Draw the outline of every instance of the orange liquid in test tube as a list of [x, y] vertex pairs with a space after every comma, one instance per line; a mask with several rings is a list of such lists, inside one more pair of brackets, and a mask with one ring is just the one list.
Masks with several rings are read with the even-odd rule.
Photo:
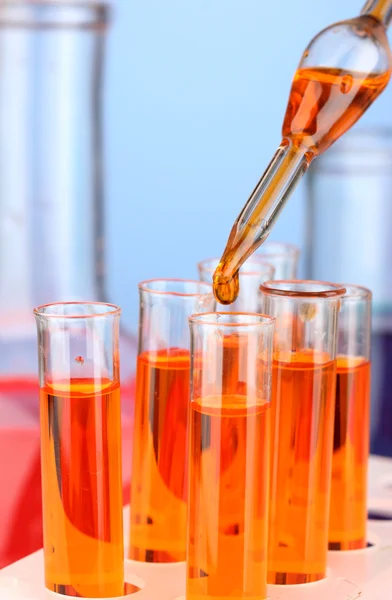
[[336, 362], [328, 360], [328, 355], [304, 350], [277, 357], [273, 360], [271, 454], [272, 466], [270, 488], [268, 569], [268, 583], [295, 584], [315, 581], [324, 577], [326, 572], [330, 486], [335, 395]]
[[149, 562], [173, 562], [185, 560], [186, 551], [187, 499], [187, 439], [189, 399], [190, 357], [188, 349], [170, 348], [154, 352], [145, 352], [139, 355], [137, 367], [137, 380], [131, 501], [132, 505], [131, 522], [131, 539], [129, 555], [131, 559]]
[[40, 390], [43, 504], [46, 587], [52, 591], [71, 596], [103, 598], [124, 595], [124, 587], [122, 500], [120, 404], [119, 384], [106, 380], [82, 379], [72, 379], [63, 383], [47, 384]]
[[[190, 458], [193, 474], [190, 490], [192, 500], [189, 517], [187, 600], [223, 600], [227, 598], [238, 600], [258, 600], [266, 598], [266, 579], [267, 557], [265, 541], [268, 515], [267, 503], [269, 435], [269, 403], [242, 395], [230, 395], [201, 397], [191, 402], [191, 445]], [[239, 378], [233, 374], [232, 381]]]
[[366, 547], [366, 526], [367, 468], [369, 449], [369, 435], [370, 373], [370, 362], [362, 357], [339, 356], [337, 362], [336, 407], [334, 433], [334, 445], [332, 465], [332, 479], [329, 530], [329, 548], [336, 550], [346, 550], [362, 548]]

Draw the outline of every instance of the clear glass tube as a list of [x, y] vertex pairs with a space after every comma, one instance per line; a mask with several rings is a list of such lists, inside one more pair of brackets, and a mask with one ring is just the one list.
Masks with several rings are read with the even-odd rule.
[[300, 250], [296, 245], [287, 243], [267, 241], [257, 250], [257, 255], [270, 264], [274, 265], [275, 271], [275, 279], [278, 280], [297, 279], [298, 269], [298, 263], [300, 254]]
[[[243, 264], [239, 272], [240, 286], [240, 292], [236, 301], [227, 308], [227, 311], [233, 312], [260, 312], [260, 286], [263, 282], [271, 280], [275, 278], [275, 267], [260, 257], [252, 256]], [[212, 258], [199, 262], [197, 266], [200, 280], [205, 282], [212, 283], [213, 275], [216, 268], [219, 262], [219, 258]], [[224, 312], [226, 307], [220, 305], [219, 310]]]
[[139, 327], [139, 341], [136, 382], [136, 396], [131, 487], [131, 514], [129, 559], [148, 562], [169, 562], [184, 561], [186, 552], [187, 503], [187, 462], [190, 362], [188, 317], [195, 312], [208, 312], [216, 308], [211, 285], [197, 281], [162, 279], [139, 283], [140, 306]]
[[276, 318], [273, 361], [272, 406], [272, 426], [271, 441], [273, 450], [271, 461], [268, 564], [268, 582], [278, 584], [296, 584], [316, 581], [325, 577], [327, 563], [328, 527], [335, 397], [337, 321], [340, 297], [345, 293], [344, 287], [328, 283], [311, 281], [275, 281], [261, 285], [264, 312]]
[[69, 0], [57, 2], [39, 0], [32, 2], [7, 0], [0, 5], [0, 46], [4, 71], [0, 88], [0, 117], [3, 134], [0, 146], [0, 163], [1, 173], [0, 196], [2, 257], [13, 256], [13, 262], [3, 259], [0, 270], [0, 308], [30, 311], [32, 305], [58, 300], [104, 299], [104, 266], [102, 161], [101, 102], [103, 57], [109, 15], [107, 2]]
[[0, 393], [34, 410], [37, 391], [35, 326], [31, 311], [32, 306], [59, 300], [106, 300], [103, 285], [103, 215], [101, 107], [102, 67], [109, 8], [105, 2], [33, 0], [5, 0], [0, 3], [0, 130], [0, 241]]
[[371, 292], [363, 287], [343, 284], [347, 292], [341, 299], [338, 333], [336, 395], [332, 473], [331, 500], [329, 526], [329, 548], [333, 550], [349, 550], [363, 548], [367, 545], [366, 532], [367, 510], [367, 470], [369, 450], [370, 424], [370, 345], [371, 323]]
[[187, 560], [187, 600], [212, 600], [223, 598], [264, 600], [266, 596], [268, 496], [269, 440], [269, 422], [271, 383], [271, 365], [274, 319], [259, 314], [241, 313], [213, 313], [204, 315], [193, 315], [189, 318], [191, 333], [191, 384], [190, 423], [188, 543]]
[[122, 505], [121, 432], [119, 366], [119, 325], [120, 309], [114, 305], [95, 303], [57, 303], [38, 307], [34, 311], [37, 325], [39, 366], [41, 429], [41, 452], [45, 577], [46, 588], [64, 595], [93, 598], [120, 596], [124, 594], [124, 562]]
[[[108, 301], [105, 278], [104, 199], [103, 179], [104, 175], [102, 120], [102, 92], [106, 36], [110, 18], [109, 3], [97, 0], [5, 0], [0, 3], [0, 128], [2, 132], [0, 140], [0, 332], [0, 390], [3, 396], [20, 397], [34, 409], [37, 392], [35, 326], [30, 307], [54, 301]], [[122, 342], [130, 352], [136, 342], [128, 335], [122, 335]]]

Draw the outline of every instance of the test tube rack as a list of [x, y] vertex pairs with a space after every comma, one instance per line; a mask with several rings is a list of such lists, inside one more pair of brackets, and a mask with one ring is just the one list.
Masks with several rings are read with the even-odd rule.
[[[379, 517], [368, 521], [368, 545], [367, 549], [342, 552], [330, 552], [328, 558], [328, 573], [324, 580], [314, 583], [292, 586], [268, 586], [268, 596], [270, 600], [346, 600], [385, 600], [392, 597], [392, 459], [371, 456], [369, 466], [369, 512]], [[131, 561], [125, 561], [125, 580], [140, 590], [122, 598], [132, 600], [185, 600], [185, 563], [161, 564], [150, 564]], [[44, 570], [43, 551], [41, 550], [0, 571], [0, 600], [65, 600], [67, 597], [47, 591], [44, 586], [43, 575]], [[125, 531], [129, 530], [129, 507], [124, 510]]]

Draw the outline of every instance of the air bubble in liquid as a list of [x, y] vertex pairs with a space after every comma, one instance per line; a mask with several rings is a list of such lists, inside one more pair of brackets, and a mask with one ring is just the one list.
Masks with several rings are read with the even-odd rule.
[[348, 74], [346, 74], [343, 78], [340, 85], [340, 89], [343, 94], [347, 94], [350, 91], [353, 84], [353, 79], [352, 75]]

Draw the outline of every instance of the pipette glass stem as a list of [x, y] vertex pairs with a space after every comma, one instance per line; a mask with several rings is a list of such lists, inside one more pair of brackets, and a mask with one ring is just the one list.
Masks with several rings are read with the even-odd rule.
[[392, 18], [392, 0], [368, 0], [362, 10], [360, 14], [371, 16], [383, 23], [386, 28], [390, 25]]
[[297, 183], [306, 171], [314, 155], [304, 147], [295, 145], [291, 140], [284, 138], [270, 163], [238, 217], [232, 229], [223, 255], [214, 275], [214, 281], [230, 281], [233, 276], [250, 255], [261, 245], [268, 235], [273, 224]]

